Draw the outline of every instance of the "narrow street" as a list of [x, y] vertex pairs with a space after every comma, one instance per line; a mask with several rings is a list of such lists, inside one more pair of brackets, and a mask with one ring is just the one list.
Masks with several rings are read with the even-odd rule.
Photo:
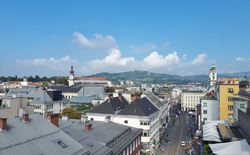
[[160, 151], [157, 153], [160, 155], [186, 155], [189, 153], [183, 149], [186, 147], [181, 147], [181, 145], [180, 145], [182, 141], [185, 141], [187, 146], [188, 146], [188, 144], [191, 140], [189, 133], [190, 129], [192, 129], [192, 126], [194, 122], [194, 120], [189, 117], [184, 113], [182, 113], [178, 116], [176, 116], [176, 109], [172, 108], [172, 112], [171, 110], [172, 116], [171, 121], [170, 121], [166, 130], [165, 131], [164, 135], [163, 140]]

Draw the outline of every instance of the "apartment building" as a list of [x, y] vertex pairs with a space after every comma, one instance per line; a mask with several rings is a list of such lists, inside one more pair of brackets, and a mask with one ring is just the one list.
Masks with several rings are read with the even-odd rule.
[[233, 121], [233, 96], [238, 94], [239, 90], [239, 78], [219, 78], [218, 81], [218, 94], [217, 98], [219, 99], [220, 109], [220, 120], [228, 120]]
[[197, 104], [201, 103], [200, 102], [201, 97], [202, 97], [206, 94], [202, 91], [198, 90], [183, 90], [181, 94], [181, 105], [182, 111], [195, 111], [196, 109]]
[[105, 121], [109, 120], [116, 123], [132, 127], [138, 128], [143, 130], [142, 132], [141, 141], [142, 145], [141, 152], [147, 154], [151, 154], [155, 152], [155, 148], [159, 145], [160, 135], [160, 129], [162, 125], [160, 121], [159, 112], [160, 111], [147, 97], [133, 96], [132, 98], [132, 102], [128, 103], [121, 94], [117, 97], [110, 97], [106, 101], [95, 108], [91, 111], [87, 113], [88, 120], [97, 121]]
[[203, 123], [208, 120], [208, 121], [212, 121], [219, 120], [219, 103], [216, 97], [214, 96], [205, 96], [201, 98], [201, 120]]

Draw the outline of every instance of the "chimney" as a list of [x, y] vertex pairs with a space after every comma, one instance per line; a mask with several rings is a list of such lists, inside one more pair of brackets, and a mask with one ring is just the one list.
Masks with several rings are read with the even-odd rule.
[[29, 120], [29, 114], [22, 114], [22, 119], [24, 122], [28, 122]]
[[85, 130], [87, 131], [91, 131], [92, 129], [92, 124], [90, 123], [86, 124], [85, 125]]
[[113, 97], [113, 94], [109, 94], [108, 97], [108, 99], [110, 102]]
[[122, 101], [122, 93], [120, 92], [119, 91], [118, 96], [119, 100]]
[[141, 94], [137, 93], [133, 94], [131, 94], [131, 102], [132, 102], [141, 98]]
[[59, 127], [59, 114], [52, 114], [48, 115], [48, 120], [57, 127]]
[[7, 119], [5, 118], [0, 118], [0, 131], [6, 130], [7, 128]]

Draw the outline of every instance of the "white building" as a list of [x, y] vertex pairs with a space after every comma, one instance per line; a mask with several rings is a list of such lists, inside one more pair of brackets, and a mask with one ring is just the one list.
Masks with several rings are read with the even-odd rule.
[[216, 97], [212, 96], [210, 97], [202, 97], [201, 100], [201, 120], [203, 123], [208, 120], [211, 121], [219, 120], [219, 102]]
[[215, 86], [215, 85], [217, 81], [217, 77], [216, 66], [213, 64], [210, 68], [209, 76], [209, 80], [210, 86]]
[[174, 88], [171, 90], [171, 95], [174, 99], [175, 98], [181, 95], [182, 90], [180, 89], [182, 88], [176, 88], [178, 87]]
[[89, 120], [100, 121], [110, 121], [128, 126], [142, 129], [143, 133], [141, 139], [142, 145], [142, 149], [141, 151], [147, 154], [151, 154], [155, 152], [153, 148], [159, 144], [160, 136], [160, 129], [162, 126], [160, 120], [159, 114], [160, 110], [146, 97], [141, 98], [139, 97], [134, 97], [134, 101], [129, 104], [124, 97], [121, 95], [117, 97], [110, 97], [106, 101], [89, 112], [87, 114]]
[[68, 84], [69, 86], [73, 86], [75, 84], [74, 77], [75, 79], [74, 75], [75, 77], [74, 72], [73, 66], [71, 66], [70, 74], [69, 75]]
[[[28, 98], [28, 103], [33, 106], [34, 106], [34, 113], [38, 113], [44, 116], [45, 116], [48, 114], [61, 114], [64, 108], [66, 108], [68, 104], [68, 100], [62, 97], [62, 94], [50, 93], [44, 90], [39, 90], [37, 91], [33, 91], [29, 93]], [[54, 95], [55, 95], [59, 97], [54, 98]], [[56, 92], [61, 93], [58, 91], [53, 91]], [[61, 95], [61, 97], [58, 96], [59, 95]]]
[[187, 111], [196, 110], [197, 103], [198, 105], [200, 102], [201, 96], [202, 98], [205, 94], [204, 92], [196, 90], [183, 90], [181, 94], [181, 106], [183, 111]]

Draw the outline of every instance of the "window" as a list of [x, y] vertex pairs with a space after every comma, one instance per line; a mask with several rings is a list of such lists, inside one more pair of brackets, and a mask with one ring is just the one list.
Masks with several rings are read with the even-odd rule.
[[228, 114], [228, 118], [231, 119], [233, 119], [233, 115], [232, 114]]
[[124, 120], [124, 123], [127, 124], [129, 122], [126, 120]]
[[132, 152], [132, 145], [131, 143], [129, 149], [130, 147], [130, 155]]
[[205, 102], [203, 102], [203, 107], [207, 107], [207, 103]]
[[204, 123], [207, 119], [208, 118], [203, 118], [203, 121]]
[[203, 110], [203, 114], [207, 114], [207, 110]]
[[234, 92], [233, 88], [228, 88], [228, 93], [233, 93]]
[[240, 108], [242, 109], [246, 107], [245, 106], [244, 104], [240, 104]]
[[59, 144], [62, 148], [66, 148], [68, 146], [60, 140], [56, 143]]
[[135, 145], [135, 141], [133, 141], [133, 152], [135, 150], [136, 146]]
[[233, 101], [232, 97], [228, 97], [228, 101], [230, 102]]
[[229, 111], [233, 111], [233, 106], [229, 105], [228, 108]]

